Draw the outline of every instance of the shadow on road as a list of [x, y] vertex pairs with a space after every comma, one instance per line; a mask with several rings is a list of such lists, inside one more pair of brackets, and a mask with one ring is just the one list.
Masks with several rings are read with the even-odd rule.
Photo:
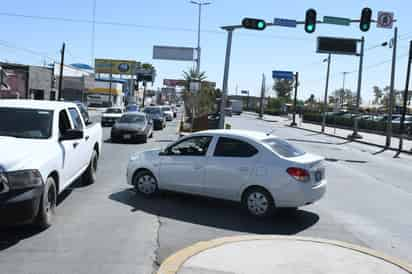
[[141, 211], [161, 217], [169, 218], [181, 221], [210, 227], [246, 233], [271, 234], [292, 235], [304, 230], [312, 226], [318, 222], [319, 218], [318, 214], [303, 210], [299, 210], [292, 214], [280, 213], [272, 218], [262, 219], [256, 219], [244, 212], [236, 203], [194, 196], [172, 193], [162, 193], [153, 198], [147, 198], [135, 193], [133, 189], [128, 189], [109, 195], [110, 199], [127, 205], [131, 207], [131, 212]]
[[43, 230], [35, 227], [33, 226], [27, 225], [27, 226], [5, 227], [0, 227], [0, 251], [7, 249], [17, 244], [21, 241], [27, 238], [29, 238], [33, 236], [42, 232]]

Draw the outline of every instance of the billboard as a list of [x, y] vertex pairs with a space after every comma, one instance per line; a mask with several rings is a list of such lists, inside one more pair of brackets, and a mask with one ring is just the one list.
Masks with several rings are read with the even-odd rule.
[[353, 55], [357, 55], [357, 44], [359, 40], [355, 39], [342, 38], [324, 37], [318, 37], [317, 49], [317, 53], [328, 53], [332, 54]]
[[95, 59], [95, 73], [117, 74], [128, 75], [135, 75], [136, 73], [137, 62], [136, 61], [126, 60], [122, 60], [102, 59]]
[[154, 46], [153, 49], [153, 59], [169, 60], [186, 61], [192, 61], [195, 59], [194, 56], [195, 49], [194, 48], [184, 47], [180, 47], [160, 46]]

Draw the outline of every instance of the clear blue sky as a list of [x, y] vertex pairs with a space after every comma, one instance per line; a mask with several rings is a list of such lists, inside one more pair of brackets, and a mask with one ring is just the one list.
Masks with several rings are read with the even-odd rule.
[[[163, 78], [180, 78], [183, 71], [191, 67], [192, 63], [152, 60], [152, 45], [196, 46], [197, 8], [185, 0], [97, 0], [96, 20], [136, 24], [143, 27], [129, 26], [96, 25], [95, 57], [130, 59], [146, 62], [152, 62], [158, 70], [158, 77], [154, 87], [161, 86]], [[301, 26], [296, 29], [276, 27], [269, 28], [262, 32], [243, 30], [236, 31], [234, 35], [230, 76], [230, 93], [234, 93], [237, 85], [239, 90], [249, 89], [253, 95], [259, 93], [262, 72], [266, 74], [268, 79], [267, 85], [272, 85], [271, 73], [272, 69], [299, 71], [301, 76], [300, 98], [308, 98], [312, 92], [321, 99], [324, 89], [326, 66], [321, 60], [326, 57], [315, 53], [317, 35], [359, 38], [365, 34], [367, 48], [388, 40], [393, 35], [391, 30], [377, 29], [374, 25], [367, 34], [361, 33], [356, 23], [350, 27], [319, 25], [315, 34], [306, 34]], [[59, 50], [63, 41], [67, 43], [68, 53], [66, 59], [67, 63], [81, 62], [91, 63], [91, 24], [86, 22], [76, 22], [44, 20], [6, 16], [3, 13], [15, 13], [28, 15], [60, 17], [87, 20], [92, 20], [92, 0], [80, 0], [62, 1], [42, 0], [36, 1], [26, 0], [24, 1], [7, 1], [1, 5], [0, 14], [1, 35], [0, 42], [0, 59], [18, 63], [43, 64], [44, 57], [15, 48], [26, 48], [58, 60]], [[399, 55], [405, 55], [408, 50], [408, 40], [412, 38], [412, 2], [403, 0], [381, 1], [359, 1], [355, 0], [335, 1], [309, 1], [293, 0], [283, 1], [263, 0], [257, 1], [211, 0], [213, 4], [204, 8], [202, 20], [202, 70], [206, 71], [209, 80], [217, 82], [220, 88], [222, 82], [226, 37], [225, 33], [218, 28], [222, 25], [238, 24], [245, 16], [263, 18], [270, 22], [275, 17], [279, 17], [303, 20], [306, 9], [316, 8], [319, 20], [325, 15], [359, 18], [361, 9], [367, 6], [373, 9], [375, 18], [378, 10], [394, 11], [401, 38], [399, 42]], [[390, 62], [376, 67], [372, 65], [391, 59], [391, 50], [387, 48], [378, 48], [365, 52], [365, 68], [362, 95], [368, 101], [372, 96], [372, 86], [377, 85], [382, 87], [389, 84]], [[342, 87], [342, 72], [358, 70], [358, 58], [350, 56], [334, 56], [331, 71], [330, 91]], [[406, 57], [398, 58], [396, 89], [403, 89], [406, 69]], [[347, 76], [347, 87], [356, 90], [357, 72]]]

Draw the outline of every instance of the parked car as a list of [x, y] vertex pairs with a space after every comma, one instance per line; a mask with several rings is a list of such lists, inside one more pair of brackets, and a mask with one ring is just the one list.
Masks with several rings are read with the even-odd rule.
[[136, 104], [130, 104], [126, 106], [125, 111], [126, 112], [139, 112], [139, 106]]
[[112, 108], [108, 108], [102, 115], [101, 122], [102, 126], [111, 126], [113, 125], [120, 119], [124, 112], [122, 107], [110, 107]]
[[118, 141], [141, 141], [146, 144], [148, 138], [153, 137], [153, 122], [148, 117], [145, 113], [136, 112], [132, 112], [123, 114], [119, 121], [114, 124], [111, 130], [111, 140], [115, 142]]
[[171, 121], [173, 120], [173, 116], [174, 116], [173, 112], [170, 106], [161, 106], [161, 109], [165, 116], [166, 120], [167, 121]]
[[152, 106], [151, 107], [147, 107], [142, 111], [147, 114], [150, 120], [151, 119], [153, 122], [153, 126], [154, 130], [160, 130], [166, 127], [166, 119], [160, 107]]
[[51, 225], [55, 214], [58, 195], [79, 177], [83, 175], [82, 182], [88, 184], [95, 182], [99, 156], [101, 152], [102, 134], [100, 123], [86, 125], [84, 119], [75, 103], [47, 101], [19, 100], [0, 100], [0, 224], [16, 224], [35, 223], [43, 228]]
[[325, 165], [322, 157], [307, 153], [295, 147], [283, 140], [273, 135], [258, 132], [235, 130], [212, 130], [195, 133], [181, 139], [162, 150], [153, 150], [137, 153], [130, 158], [127, 171], [127, 182], [136, 188], [138, 192], [148, 196], [153, 195], [160, 190], [167, 190], [207, 196], [241, 202], [253, 216], [266, 216], [271, 214], [275, 208], [285, 208], [294, 209], [311, 204], [321, 199], [326, 190]]

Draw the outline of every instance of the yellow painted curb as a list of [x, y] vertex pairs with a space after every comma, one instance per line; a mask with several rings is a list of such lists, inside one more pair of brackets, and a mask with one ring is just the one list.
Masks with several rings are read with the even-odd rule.
[[367, 248], [343, 242], [316, 238], [289, 236], [265, 235], [247, 235], [245, 236], [237, 236], [220, 238], [208, 241], [202, 241], [187, 247], [169, 256], [161, 265], [157, 273], [158, 274], [176, 274], [188, 259], [206, 250], [227, 244], [236, 242], [264, 240], [280, 240], [303, 241], [332, 245], [362, 253], [385, 261], [402, 269], [409, 273], [412, 273], [412, 266], [396, 258], [391, 257], [377, 251]]

